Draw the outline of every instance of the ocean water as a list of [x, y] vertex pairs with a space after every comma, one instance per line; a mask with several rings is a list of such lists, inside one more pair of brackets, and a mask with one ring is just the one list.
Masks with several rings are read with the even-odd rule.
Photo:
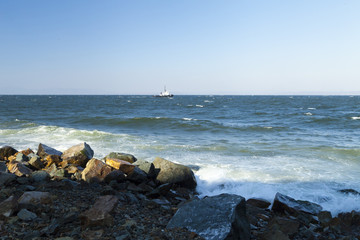
[[130, 153], [141, 159], [152, 161], [157, 156], [193, 167], [198, 183], [198, 192], [203, 196], [224, 193], [236, 193], [246, 198], [259, 197], [272, 201], [277, 191], [297, 199], [306, 200], [318, 203], [334, 214], [344, 211], [360, 210], [360, 196], [340, 193], [340, 189], [353, 189], [360, 192], [360, 96], [176, 96], [172, 98], [156, 98], [148, 96], [14, 96], [2, 95], [0, 99], [0, 146], [10, 145], [20, 150], [30, 147], [35, 150], [40, 142], [62, 151], [85, 140], [93, 148], [96, 158], [101, 158], [113, 151]]

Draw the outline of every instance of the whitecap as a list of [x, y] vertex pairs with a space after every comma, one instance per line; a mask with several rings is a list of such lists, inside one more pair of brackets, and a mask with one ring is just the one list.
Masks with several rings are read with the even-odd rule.
[[308, 112], [306, 113], [304, 114], [310, 116], [314, 115], [310, 112]]
[[360, 120], [360, 117], [358, 116], [354, 117], [351, 117], [351, 119], [356, 120]]
[[201, 105], [196, 105], [196, 107], [204, 108], [203, 107], [205, 106]]
[[183, 120], [188, 121], [194, 120], [195, 119], [189, 118], [182, 118]]
[[313, 108], [311, 107], [306, 109], [312, 110], [316, 110], [316, 108]]

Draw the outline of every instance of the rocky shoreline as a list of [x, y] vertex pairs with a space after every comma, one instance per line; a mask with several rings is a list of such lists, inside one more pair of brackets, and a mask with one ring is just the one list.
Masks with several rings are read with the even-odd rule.
[[[320, 205], [306, 201], [297, 200], [277, 192], [272, 204], [264, 199], [246, 199], [238, 195], [226, 194], [198, 199], [196, 192], [196, 181], [193, 171], [188, 167], [157, 157], [152, 163], [137, 159], [132, 154], [111, 152], [101, 160], [93, 158], [94, 152], [88, 144], [82, 143], [61, 152], [43, 144], [39, 145], [36, 153], [30, 149], [19, 151], [10, 146], [0, 147], [0, 239], [55, 239], [60, 240], [83, 239], [114, 239], [118, 240], [135, 239], [305, 239], [360, 239], [360, 212], [341, 213], [337, 216], [332, 216], [330, 212], [324, 211]], [[343, 190], [345, 194], [360, 194], [353, 190]]]

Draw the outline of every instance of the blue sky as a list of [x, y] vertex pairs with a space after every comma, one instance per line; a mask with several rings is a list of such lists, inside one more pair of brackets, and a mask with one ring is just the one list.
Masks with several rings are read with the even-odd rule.
[[156, 94], [162, 90], [164, 85], [174, 94], [360, 94], [360, 0], [303, 0], [295, 1], [281, 0], [213, 1], [209, 0], [159, 1], [132, 0], [126, 1], [56, 0], [0, 0], [0, 94]]

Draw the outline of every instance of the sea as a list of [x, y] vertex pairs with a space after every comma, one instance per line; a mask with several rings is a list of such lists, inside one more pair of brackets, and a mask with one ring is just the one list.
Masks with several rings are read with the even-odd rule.
[[[334, 214], [354, 210], [360, 211], [360, 197], [355, 191], [360, 191], [360, 96], [217, 96], [175, 96], [171, 98], [163, 98], [141, 95], [100, 96], [95, 95], [0, 95], [0, 146], [9, 145], [19, 150], [30, 148], [36, 151], [40, 142], [61, 151], [81, 142], [87, 142], [94, 151], [94, 157], [100, 159], [111, 152], [121, 152], [133, 154], [136, 158], [151, 161], [158, 157], [189, 166], [193, 169], [198, 183], [197, 190], [200, 196], [211, 196], [223, 193], [237, 194], [247, 198], [262, 198], [272, 202], [277, 191], [293, 198], [317, 203]], [[354, 193], [342, 193], [343, 189], [352, 189]]]

